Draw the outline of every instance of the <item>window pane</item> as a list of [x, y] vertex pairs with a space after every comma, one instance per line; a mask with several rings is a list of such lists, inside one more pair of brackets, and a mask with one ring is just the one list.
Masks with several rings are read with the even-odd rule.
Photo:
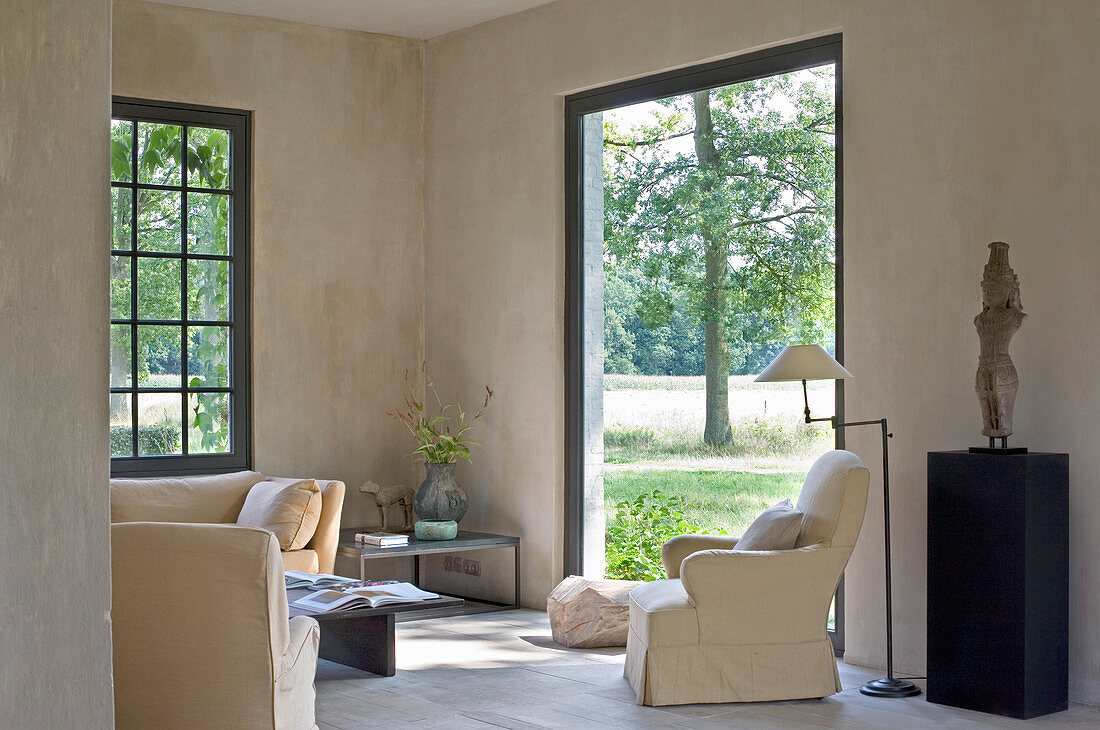
[[129, 319], [131, 315], [131, 261], [129, 257], [121, 256], [112, 256], [110, 264], [110, 285], [111, 319]]
[[133, 456], [131, 406], [133, 395], [129, 393], [111, 393], [110, 397], [110, 442], [111, 456]]
[[137, 276], [138, 292], [137, 319], [182, 320], [181, 300], [181, 278], [182, 267], [180, 259], [168, 259], [140, 257], [136, 259], [138, 269]]
[[177, 253], [181, 251], [181, 193], [176, 191], [138, 190], [138, 232], [137, 241], [138, 249], [144, 251], [169, 252]]
[[[132, 387], [131, 332], [131, 327], [127, 325], [110, 325], [111, 336], [110, 351], [110, 387]], [[112, 408], [112, 418], [114, 413]]]
[[189, 328], [188, 353], [188, 387], [229, 387], [229, 368], [230, 356], [228, 327], [206, 326]]
[[182, 388], [180, 360], [182, 327], [168, 325], [138, 325], [138, 386], [160, 388]]
[[180, 160], [182, 127], [178, 126], [146, 122], [137, 122], [137, 131], [139, 143], [138, 182], [143, 183], [169, 185], [181, 185]]
[[[112, 420], [110, 431], [110, 436], [111, 456], [132, 456], [132, 427], [129, 421], [116, 423]], [[112, 396], [112, 403], [115, 397], [128, 399], [131, 397], [127, 394], [123, 395], [116, 394]]]
[[111, 127], [111, 180], [129, 182], [132, 178], [132, 157], [133, 123], [129, 121], [112, 120]]
[[139, 428], [138, 441], [139, 455], [161, 455], [182, 453], [182, 432], [181, 421], [182, 393], [139, 393], [138, 398]]
[[228, 393], [194, 393], [189, 396], [188, 408], [189, 428], [189, 451], [193, 453], [226, 453], [230, 451], [230, 397]]
[[193, 320], [210, 321], [227, 321], [229, 317], [229, 262], [225, 260], [188, 260], [188, 317]]
[[128, 188], [113, 187], [111, 211], [112, 223], [112, 250], [131, 250], [132, 190]]
[[188, 131], [188, 187], [200, 187], [220, 189], [227, 189], [229, 178], [229, 134], [227, 130], [191, 127]]
[[188, 193], [188, 253], [229, 255], [229, 196], [224, 194], [204, 193], [195, 193]]

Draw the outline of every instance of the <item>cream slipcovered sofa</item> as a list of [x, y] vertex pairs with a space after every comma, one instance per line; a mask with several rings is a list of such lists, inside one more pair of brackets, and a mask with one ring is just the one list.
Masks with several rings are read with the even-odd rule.
[[308, 730], [316, 727], [314, 683], [320, 632], [316, 620], [302, 615], [289, 620], [279, 543], [272, 533], [257, 528], [234, 525], [134, 522], [111, 525], [113, 674], [116, 726], [121, 730], [227, 728], [238, 730]]
[[664, 546], [662, 558], [669, 578], [638, 586], [631, 591], [629, 628], [624, 672], [640, 704], [657, 705], [759, 701], [824, 697], [841, 691], [833, 650], [825, 629], [830, 602], [861, 528], [867, 501], [869, 471], [855, 454], [837, 449], [820, 457], [808, 472], [796, 508], [804, 513], [794, 550], [737, 551], [737, 538], [699, 535], [675, 537]]
[[[243, 471], [227, 474], [141, 478], [115, 478], [110, 481], [111, 522], [235, 523], [251, 488], [262, 481], [292, 484], [296, 479], [268, 478], [256, 471]], [[284, 568], [309, 572], [331, 573], [334, 566], [345, 486], [341, 481], [316, 480], [321, 495], [321, 511], [315, 532], [303, 548], [282, 553]]]

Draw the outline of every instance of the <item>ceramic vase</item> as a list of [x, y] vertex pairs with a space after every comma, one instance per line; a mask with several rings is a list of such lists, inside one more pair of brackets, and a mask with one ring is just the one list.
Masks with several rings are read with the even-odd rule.
[[421, 520], [452, 520], [457, 523], [464, 515], [468, 506], [468, 499], [466, 493], [456, 481], [454, 475], [455, 463], [426, 463], [426, 477], [415, 493], [413, 500], [414, 509]]

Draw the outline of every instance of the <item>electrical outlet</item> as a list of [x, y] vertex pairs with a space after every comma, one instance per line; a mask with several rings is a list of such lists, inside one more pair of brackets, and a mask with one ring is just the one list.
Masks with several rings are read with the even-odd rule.
[[481, 576], [481, 566], [479, 560], [473, 560], [467, 559], [462, 562], [462, 572], [468, 575], [475, 576]]

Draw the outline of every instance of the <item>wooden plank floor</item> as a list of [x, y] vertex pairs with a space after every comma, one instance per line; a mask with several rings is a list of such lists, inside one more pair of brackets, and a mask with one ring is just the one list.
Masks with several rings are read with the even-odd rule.
[[397, 675], [386, 679], [322, 660], [318, 664], [316, 714], [320, 730], [357, 730], [369, 728], [436, 728], [449, 730], [502, 728], [744, 728], [766, 730], [774, 728], [878, 728], [926, 730], [930, 728], [1100, 728], [1100, 709], [1071, 704], [1071, 710], [1026, 722], [931, 704], [921, 697], [893, 700], [869, 698], [858, 693], [858, 686], [882, 672], [838, 663], [844, 691], [827, 699], [765, 703], [706, 705], [648, 708], [635, 705], [622, 673], [623, 649], [571, 650], [553, 644], [545, 613], [525, 610], [404, 623], [397, 626]]

